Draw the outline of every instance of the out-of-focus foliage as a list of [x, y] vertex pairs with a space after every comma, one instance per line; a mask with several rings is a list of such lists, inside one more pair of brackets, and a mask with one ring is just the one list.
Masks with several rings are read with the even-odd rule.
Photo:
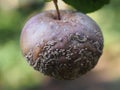
[[[19, 42], [20, 33], [24, 24], [31, 14], [35, 12], [40, 12], [44, 6], [44, 0], [0, 0], [0, 90], [43, 90], [41, 89], [35, 89], [36, 86], [39, 85], [39, 88], [42, 84], [42, 79], [44, 79], [42, 75], [31, 68], [27, 63], [23, 57], [20, 49]], [[98, 23], [102, 30], [104, 35], [105, 45], [103, 56], [100, 61], [104, 61], [102, 63], [103, 67], [107, 67], [107, 69], [104, 73], [100, 73], [102, 69], [98, 72], [97, 73], [103, 75], [101, 80], [107, 77], [111, 77], [111, 79], [116, 76], [117, 78], [117, 82], [115, 78], [115, 79], [113, 83], [115, 82], [115, 88], [101, 89], [104, 90], [120, 90], [119, 83], [116, 83], [120, 81], [120, 73], [119, 68], [120, 64], [120, 54], [119, 56], [120, 50], [120, 23], [119, 25], [120, 19], [120, 0], [111, 0], [111, 3], [102, 8], [96, 12], [89, 14], [90, 18], [91, 17]], [[10, 3], [15, 6], [14, 8], [9, 6], [7, 9], [7, 7]], [[99, 90], [98, 89], [91, 89], [86, 89], [89, 90]], [[82, 85], [85, 83], [80, 84], [80, 82], [79, 81], [78, 85]], [[18, 1], [19, 2], [15, 5], [16, 1]], [[71, 88], [73, 85], [74, 84], [71, 84]], [[98, 67], [99, 65], [101, 63], [98, 63]], [[109, 73], [107, 74], [105, 76], [105, 73]], [[32, 89], [28, 89], [28, 87], [30, 88]], [[50, 90], [49, 88], [46, 90]], [[72, 90], [72, 88], [69, 89], [70, 90]], [[73, 1], [76, 2], [76, 0]], [[110, 86], [112, 86], [111, 83]], [[106, 62], [108, 63], [103, 63]], [[93, 72], [96, 73], [95, 71]], [[68, 86], [66, 85], [67, 88]], [[97, 85], [92, 85], [95, 86]]]
[[53, 1], [51, 0], [44, 0], [47, 2]]
[[[35, 74], [35, 71], [31, 68], [29, 66], [24, 59], [21, 52], [19, 44], [19, 39], [21, 30], [23, 25], [28, 17], [29, 16], [34, 12], [41, 11], [41, 10], [44, 6], [44, 2], [41, 0], [33, 1], [35, 0], [20, 0], [17, 5], [19, 5], [18, 6], [14, 8], [8, 7], [10, 8], [5, 7], [9, 4], [7, 1], [0, 0], [0, 90], [17, 90], [17, 87], [24, 87], [29, 85], [29, 87], [33, 85], [35, 85], [35, 83], [40, 83], [41, 78], [41, 74]], [[1, 4], [1, 3], [5, 5], [3, 7]], [[15, 4], [12, 0], [11, 3], [13, 3]]]
[[19, 0], [20, 5], [19, 3], [20, 6], [18, 7], [18, 11], [22, 13], [23, 14], [29, 14], [38, 10], [38, 11], [41, 10], [45, 3], [44, 0]]

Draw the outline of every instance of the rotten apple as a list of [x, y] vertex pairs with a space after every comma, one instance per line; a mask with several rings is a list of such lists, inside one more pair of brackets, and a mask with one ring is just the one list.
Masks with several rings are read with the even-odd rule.
[[84, 14], [79, 12], [71, 11], [66, 10], [60, 11], [61, 16], [59, 20], [57, 17], [56, 11], [52, 10], [54, 11], [46, 11], [38, 14], [30, 18], [25, 25], [23, 29], [21, 34], [20, 43], [23, 55], [25, 56], [27, 61], [34, 69], [39, 71], [45, 74], [46, 75], [59, 79], [66, 79], [70, 80], [71, 79], [75, 79], [86, 73], [95, 67], [102, 53], [103, 47], [103, 38], [102, 33], [98, 25], [91, 18]]

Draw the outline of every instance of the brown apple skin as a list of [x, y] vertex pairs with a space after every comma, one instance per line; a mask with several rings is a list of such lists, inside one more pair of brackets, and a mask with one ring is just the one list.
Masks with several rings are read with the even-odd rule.
[[101, 31], [98, 25], [91, 18], [86, 15], [79, 12], [69, 11], [60, 11], [61, 16], [61, 20], [57, 20], [56, 13], [56, 11], [47, 11], [38, 14], [30, 18], [25, 25], [21, 33], [20, 42], [21, 49], [23, 54], [26, 58], [27, 61], [34, 69], [43, 73], [46, 75], [53, 77], [57, 79], [70, 80], [75, 79], [86, 73], [92, 69], [93, 68], [94, 68], [103, 52], [103, 36]]

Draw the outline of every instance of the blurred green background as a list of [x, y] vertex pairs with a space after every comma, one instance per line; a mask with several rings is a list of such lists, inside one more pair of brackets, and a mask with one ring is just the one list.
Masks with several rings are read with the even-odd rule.
[[[44, 11], [44, 7], [49, 9], [46, 5], [43, 0], [0, 0], [0, 90], [81, 90], [109, 90], [120, 90], [120, 60], [120, 0], [111, 0], [110, 4], [105, 6], [101, 9], [95, 12], [88, 14], [91, 17], [96, 21], [103, 31], [105, 43], [104, 52], [97, 66], [91, 71], [86, 75], [81, 78], [74, 81], [63, 81], [53, 80], [32, 69], [25, 60], [22, 55], [19, 44], [20, 33], [22, 29], [23, 26], [28, 18], [34, 13]], [[95, 85], [90, 85], [91, 81], [93, 81], [92, 84], [97, 83], [99, 84]], [[61, 4], [60, 7], [62, 7]]]

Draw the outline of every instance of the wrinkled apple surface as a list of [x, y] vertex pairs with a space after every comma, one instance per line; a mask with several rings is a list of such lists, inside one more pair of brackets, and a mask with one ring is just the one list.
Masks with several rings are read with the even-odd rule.
[[45, 74], [46, 75], [53, 77], [57, 79], [63, 79], [68, 80], [75, 79], [86, 73], [93, 68], [94, 68], [98, 61], [102, 53], [103, 47], [103, 37], [100, 29], [98, 25], [91, 18], [86, 15], [79, 12], [69, 11], [60, 11], [61, 16], [61, 20], [57, 20], [57, 16], [56, 11], [47, 11], [38, 14], [30, 18], [25, 25], [22, 31], [20, 39], [20, 44], [22, 51], [23, 55], [25, 56], [27, 61], [34, 69], [39, 71]]

